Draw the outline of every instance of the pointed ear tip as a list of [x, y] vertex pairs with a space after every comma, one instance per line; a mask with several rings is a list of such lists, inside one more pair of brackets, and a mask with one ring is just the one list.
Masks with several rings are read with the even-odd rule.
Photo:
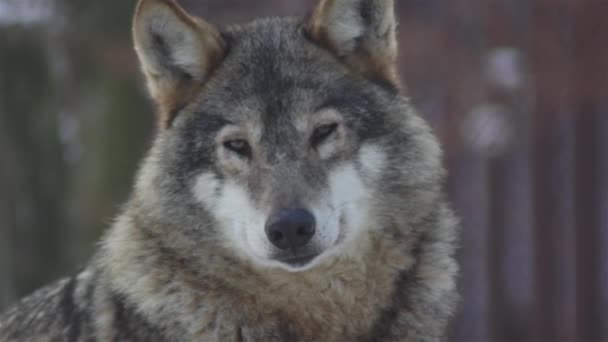
[[139, 7], [157, 4], [171, 5], [175, 5], [175, 0], [139, 0], [137, 6]]
[[180, 6], [175, 0], [139, 0], [135, 10], [132, 22], [133, 30], [137, 31], [139, 29], [143, 28], [143, 24], [149, 21], [148, 19], [154, 18], [156, 14], [170, 14], [177, 17], [185, 22], [189, 23], [193, 20], [189, 16]]
[[142, 13], [146, 11], [153, 10], [154, 8], [159, 9], [164, 9], [179, 10], [179, 5], [173, 0], [139, 0], [136, 6], [135, 13], [134, 17], [137, 19]]

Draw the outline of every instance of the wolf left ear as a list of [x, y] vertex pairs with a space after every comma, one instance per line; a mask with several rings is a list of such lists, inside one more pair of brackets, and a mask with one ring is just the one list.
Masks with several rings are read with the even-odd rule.
[[395, 19], [393, 0], [320, 0], [307, 26], [307, 31], [313, 40], [329, 49], [348, 65], [368, 77], [385, 81], [396, 87], [400, 86], [396, 63], [398, 51], [396, 36], [397, 23]]
[[147, 81], [148, 88], [152, 97], [159, 106], [160, 118], [160, 124], [162, 128], [169, 127], [179, 107], [184, 105], [195, 89], [201, 85], [215, 66], [220, 62], [224, 55], [224, 43], [218, 30], [214, 27], [201, 19], [189, 15], [173, 0], [140, 0], [137, 7], [133, 23], [133, 35], [135, 48]]

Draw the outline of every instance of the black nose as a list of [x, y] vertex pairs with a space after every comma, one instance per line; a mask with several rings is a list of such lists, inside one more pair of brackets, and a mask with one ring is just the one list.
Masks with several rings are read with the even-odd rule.
[[295, 249], [303, 246], [312, 239], [315, 233], [316, 227], [315, 217], [308, 210], [301, 208], [291, 208], [287, 209], [281, 209], [269, 218], [266, 224], [265, 229], [268, 238], [272, 244], [281, 249]]

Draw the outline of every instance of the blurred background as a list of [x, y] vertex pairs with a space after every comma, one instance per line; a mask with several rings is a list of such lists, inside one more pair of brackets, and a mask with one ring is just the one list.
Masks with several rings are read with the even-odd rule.
[[[397, 0], [400, 21], [401, 69], [408, 93], [441, 139], [450, 176], [446, 186], [464, 227], [459, 258], [463, 269], [459, 282], [463, 300], [450, 332], [451, 341], [608, 341], [608, 25], [608, 0]], [[94, 251], [95, 243], [127, 197], [137, 163], [149, 144], [154, 124], [153, 109], [147, 99], [130, 40], [130, 21], [135, 1], [31, 0], [0, 0], [0, 310], [48, 281], [76, 271]], [[181, 0], [183, 6], [217, 24], [245, 22], [258, 16], [302, 14], [313, 8], [313, 0]]]

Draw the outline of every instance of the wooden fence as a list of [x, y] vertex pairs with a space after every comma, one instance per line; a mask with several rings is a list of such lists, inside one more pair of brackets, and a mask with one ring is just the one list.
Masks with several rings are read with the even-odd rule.
[[447, 1], [400, 1], [403, 73], [414, 99], [433, 124], [444, 143], [450, 176], [448, 189], [465, 226], [460, 258], [463, 272], [460, 283], [463, 299], [460, 312], [452, 330], [452, 341], [608, 341], [608, 27], [603, 14], [608, 13], [608, 2], [596, 1], [511, 0], [499, 1], [493, 0]]

